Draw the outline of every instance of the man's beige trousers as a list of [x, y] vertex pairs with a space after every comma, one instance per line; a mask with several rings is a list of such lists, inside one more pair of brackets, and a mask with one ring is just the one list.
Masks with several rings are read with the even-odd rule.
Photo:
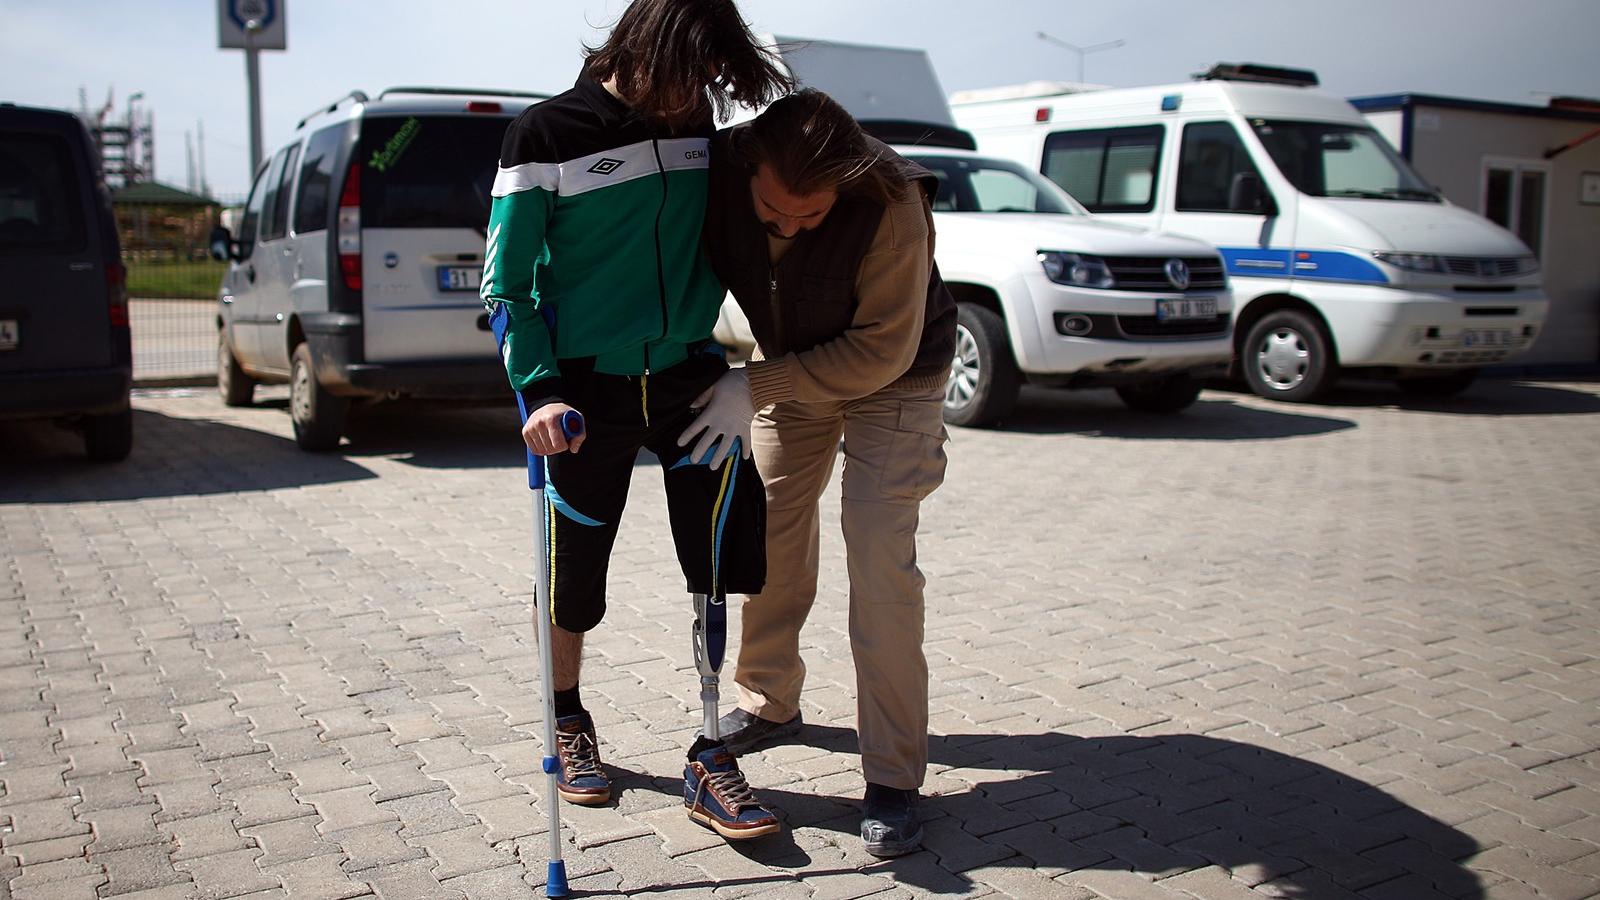
[[756, 417], [752, 446], [768, 495], [766, 590], [745, 600], [742, 617], [742, 641], [735, 672], [742, 708], [769, 721], [785, 722], [797, 714], [806, 669], [799, 653], [799, 634], [815, 599], [818, 579], [819, 499], [829, 479], [843, 437], [842, 524], [849, 580], [849, 631], [856, 672], [859, 734], [865, 780], [899, 789], [916, 789], [923, 783], [927, 761], [928, 671], [922, 648], [924, 632], [924, 579], [917, 566], [916, 539], [921, 501], [943, 482], [946, 464], [941, 389], [911, 391], [888, 388], [860, 400], [823, 403], [782, 402]]

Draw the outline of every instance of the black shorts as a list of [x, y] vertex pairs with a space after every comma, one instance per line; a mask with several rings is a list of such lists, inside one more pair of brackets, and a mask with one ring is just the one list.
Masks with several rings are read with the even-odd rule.
[[718, 470], [688, 459], [694, 443], [679, 448], [676, 441], [695, 416], [689, 404], [729, 368], [719, 352], [699, 352], [669, 369], [643, 376], [597, 374], [584, 360], [562, 360], [563, 400], [584, 415], [586, 436], [579, 452], [546, 456], [545, 510], [547, 530], [546, 559], [550, 561], [552, 622], [567, 631], [584, 632], [596, 627], [605, 613], [607, 569], [639, 449], [649, 449], [662, 464], [672, 534], [688, 592], [720, 596], [732, 593], [760, 593], [765, 581], [765, 491], [753, 461], [732, 453]]

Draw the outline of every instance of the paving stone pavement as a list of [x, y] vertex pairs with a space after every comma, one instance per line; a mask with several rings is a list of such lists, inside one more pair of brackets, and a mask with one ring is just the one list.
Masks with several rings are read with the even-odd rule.
[[[679, 793], [682, 756], [699, 720], [686, 599], [667, 539], [658, 468], [641, 464], [611, 572], [611, 612], [590, 643], [584, 685], [620, 795], [612, 806], [561, 811], [574, 894], [685, 897], [1360, 898], [1580, 898], [1600, 894], [1600, 384], [1491, 381], [1452, 401], [1412, 402], [1381, 386], [1347, 388], [1326, 406], [1286, 406], [1217, 390], [1175, 419], [1131, 414], [1104, 394], [1032, 394], [1004, 430], [953, 430], [948, 483], [926, 503], [922, 528], [933, 702], [926, 851], [885, 863], [866, 856], [855, 833], [861, 791], [838, 529], [823, 534], [824, 588], [803, 643], [810, 668], [801, 740], [746, 757], [746, 773], [787, 822], [783, 835], [733, 847], [684, 818]], [[385, 409], [358, 421], [341, 453], [311, 457], [293, 448], [281, 388], [250, 409], [225, 409], [210, 390], [148, 392], [136, 398], [137, 451], [125, 465], [93, 467], [70, 437], [36, 426], [0, 425], [0, 898], [515, 898], [541, 895], [548, 835], [539, 768], [539, 694], [532, 636], [529, 507], [513, 425], [504, 410]]]

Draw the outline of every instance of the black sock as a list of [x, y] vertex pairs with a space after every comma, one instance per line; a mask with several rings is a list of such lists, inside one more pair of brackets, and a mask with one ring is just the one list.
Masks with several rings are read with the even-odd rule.
[[554, 695], [554, 712], [557, 719], [586, 713], [579, 696], [579, 687], [575, 685], [569, 690], [555, 690]]

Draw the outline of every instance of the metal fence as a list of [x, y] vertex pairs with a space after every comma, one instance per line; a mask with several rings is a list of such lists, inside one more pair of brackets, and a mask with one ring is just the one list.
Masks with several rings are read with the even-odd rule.
[[214, 377], [217, 363], [216, 296], [226, 265], [209, 260], [168, 259], [164, 260], [141, 259], [136, 253], [124, 254], [128, 270], [129, 308], [135, 382], [145, 383]]
[[206, 205], [181, 206], [153, 203], [117, 207], [127, 279], [135, 383], [145, 384], [202, 380], [215, 377], [217, 360], [216, 306], [218, 290], [229, 263], [212, 259], [207, 245], [212, 227], [222, 218], [221, 211], [229, 205], [225, 200]]

